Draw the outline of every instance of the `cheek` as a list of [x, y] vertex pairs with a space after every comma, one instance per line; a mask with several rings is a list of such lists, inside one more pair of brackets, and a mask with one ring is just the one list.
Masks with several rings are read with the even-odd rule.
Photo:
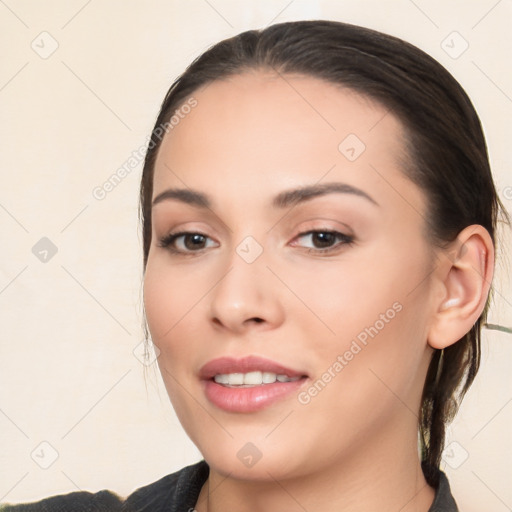
[[[144, 307], [149, 328], [154, 342], [158, 345], [172, 339], [181, 326], [180, 321], [188, 315], [198, 303], [207, 290], [207, 286], [201, 284], [202, 279], [197, 279], [190, 270], [184, 270], [165, 261], [165, 256], [156, 256], [153, 258], [149, 257], [144, 278]], [[162, 350], [166, 347], [158, 347]]]
[[148, 326], [152, 341], [159, 351], [159, 356], [157, 360], [161, 374], [171, 400], [176, 394], [175, 386], [176, 381], [172, 377], [179, 378], [175, 365], [176, 361], [186, 362], [188, 358], [185, 348], [190, 345], [177, 343], [184, 322], [179, 320], [186, 317], [187, 306], [190, 301], [187, 296], [190, 292], [190, 287], [183, 286], [181, 280], [153, 260], [149, 259], [144, 278], [144, 307]]
[[390, 309], [389, 316], [394, 317], [393, 305], [397, 302], [403, 304], [409, 291], [408, 283], [413, 282], [421, 273], [418, 267], [405, 258], [401, 261], [394, 255], [388, 259], [380, 248], [379, 251], [362, 251], [341, 261], [308, 263], [309, 268], [302, 268], [287, 280], [294, 282], [294, 291], [312, 313], [303, 316], [303, 321], [308, 321], [321, 327], [320, 320], [325, 326], [324, 332], [343, 339], [352, 338], [369, 326], [380, 320], [380, 316]]
[[[360, 384], [369, 379], [375, 381], [376, 377], [368, 370], [372, 368], [392, 386], [403, 387], [414, 378], [425, 353], [427, 316], [425, 312], [425, 305], [428, 298], [427, 262], [420, 242], [415, 250], [398, 245], [382, 246], [362, 251], [355, 257], [349, 257], [339, 262], [317, 264], [296, 276], [294, 293], [304, 301], [311, 313], [296, 315], [295, 321], [301, 322], [301, 330], [307, 339], [319, 341], [307, 347], [311, 360], [317, 361], [315, 366], [323, 371], [328, 370], [336, 361], [338, 356], [343, 356], [343, 373]], [[397, 373], [397, 367], [404, 370]]]
[[176, 297], [178, 290], [174, 287], [167, 286], [167, 279], [165, 279], [165, 275], [158, 271], [154, 264], [148, 261], [144, 281], [144, 307], [149, 329], [153, 340], [158, 347], [160, 340], [173, 325], [172, 316], [173, 306], [176, 301]]
[[188, 367], [193, 353], [192, 343], [179, 343], [183, 327], [186, 323], [187, 315], [194, 301], [193, 292], [194, 287], [186, 286], [186, 282], [175, 272], [156, 258], [149, 257], [144, 277], [144, 307], [148, 326], [152, 341], [159, 351], [159, 355], [157, 361], [162, 378], [173, 406], [177, 413], [182, 410], [183, 405], [180, 399], [180, 383], [183, 382], [184, 368]]
[[182, 384], [190, 378], [190, 369], [198, 366], [198, 359], [204, 351], [204, 342], [206, 338], [202, 318], [206, 318], [205, 306], [209, 291], [212, 287], [211, 280], [197, 269], [170, 264], [165, 255], [157, 255], [153, 258], [149, 257], [144, 278], [144, 307], [151, 339], [160, 352], [157, 362], [171, 401], [176, 409], [180, 409], [180, 400], [183, 393]]

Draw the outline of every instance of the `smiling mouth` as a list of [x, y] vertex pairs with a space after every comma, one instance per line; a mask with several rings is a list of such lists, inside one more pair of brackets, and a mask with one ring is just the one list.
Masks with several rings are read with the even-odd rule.
[[257, 356], [248, 356], [240, 359], [229, 357], [222, 357], [210, 361], [201, 368], [199, 376], [203, 384], [203, 390], [208, 401], [218, 408], [230, 413], [254, 413], [272, 406], [277, 406], [282, 401], [290, 399], [310, 379], [303, 371], [290, 368], [271, 360]]

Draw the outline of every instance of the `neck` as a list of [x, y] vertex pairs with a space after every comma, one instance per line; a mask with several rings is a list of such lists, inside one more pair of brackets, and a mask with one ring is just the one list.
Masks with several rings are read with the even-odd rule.
[[323, 467], [321, 471], [278, 479], [271, 476], [272, 470], [267, 471], [268, 478], [264, 480], [244, 480], [222, 475], [211, 466], [209, 478], [201, 490], [196, 506], [196, 512], [224, 512], [231, 509], [240, 512], [271, 512], [285, 510], [292, 512], [303, 512], [307, 510], [321, 510], [325, 512], [366, 512], [373, 509], [382, 512], [428, 512], [434, 498], [434, 491], [425, 481], [418, 456], [416, 430], [406, 443], [401, 429], [391, 428], [387, 434], [383, 432], [361, 450], [345, 456], [336, 455], [332, 463]]

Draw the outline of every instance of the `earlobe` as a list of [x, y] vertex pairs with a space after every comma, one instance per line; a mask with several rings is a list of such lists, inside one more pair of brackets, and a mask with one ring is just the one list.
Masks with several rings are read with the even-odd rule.
[[434, 304], [433, 316], [428, 335], [428, 344], [435, 349], [443, 349], [455, 343], [468, 333], [481, 315], [487, 301], [494, 269], [494, 247], [489, 233], [483, 226], [473, 225], [467, 227], [459, 233], [457, 238], [444, 253], [445, 257], [440, 259], [435, 274], [443, 291], [438, 300]]

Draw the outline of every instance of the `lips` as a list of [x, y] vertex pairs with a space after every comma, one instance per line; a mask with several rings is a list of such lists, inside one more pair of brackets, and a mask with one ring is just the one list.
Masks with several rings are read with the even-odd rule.
[[[204, 365], [199, 372], [203, 385], [203, 389], [206, 397], [214, 406], [228, 412], [237, 413], [247, 413], [259, 411], [289, 397], [303, 386], [308, 379], [307, 375], [303, 372], [295, 369], [289, 368], [270, 360], [254, 356], [250, 356], [241, 359], [237, 359], [225, 357], [213, 360]], [[277, 375], [279, 379], [270, 379], [265, 383], [249, 385], [243, 384], [237, 379], [247, 374], [252, 375], [259, 373], [266, 376]], [[231, 377], [226, 381], [227, 376]]]

